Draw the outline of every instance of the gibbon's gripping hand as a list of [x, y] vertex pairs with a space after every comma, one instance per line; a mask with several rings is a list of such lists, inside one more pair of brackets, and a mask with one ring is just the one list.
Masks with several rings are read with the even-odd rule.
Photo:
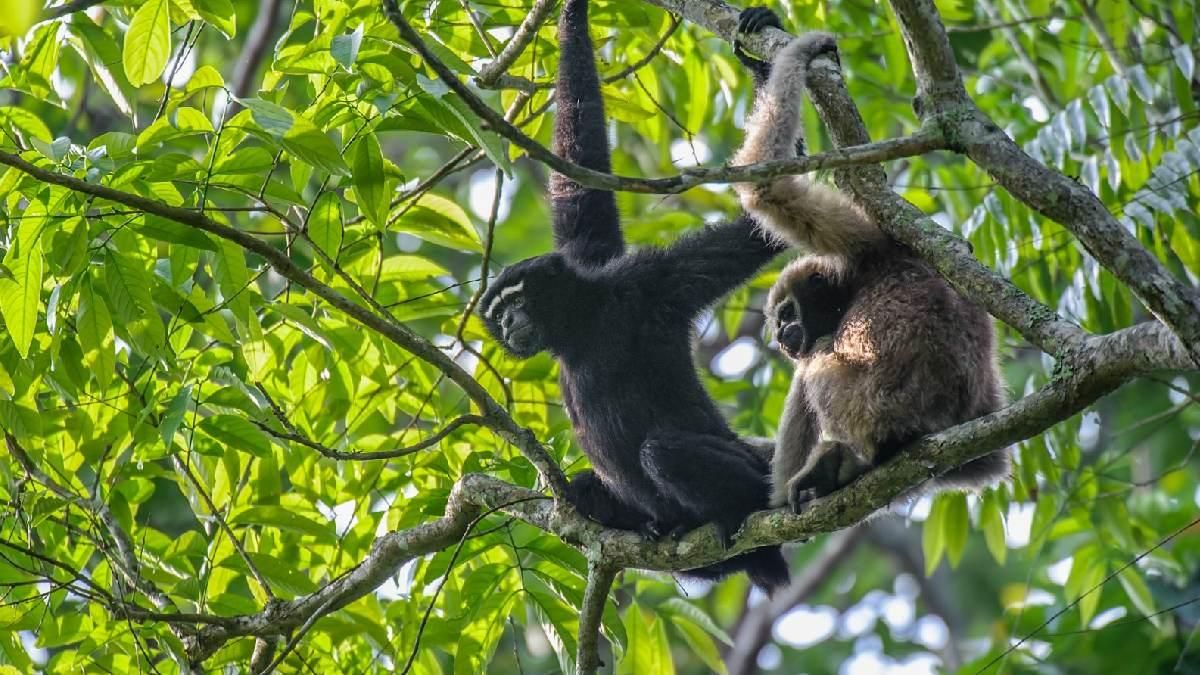
[[[745, 9], [740, 13], [736, 34], [756, 34], [768, 27], [783, 29], [782, 23], [777, 14], [767, 7], [750, 7]], [[770, 62], [758, 59], [751, 56], [743, 49], [740, 42], [735, 35], [733, 43], [734, 54], [738, 59], [751, 73], [757, 86], [764, 84], [769, 76], [771, 68]]]

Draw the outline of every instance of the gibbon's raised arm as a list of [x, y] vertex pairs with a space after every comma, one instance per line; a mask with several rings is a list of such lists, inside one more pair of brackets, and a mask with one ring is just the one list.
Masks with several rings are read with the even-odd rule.
[[649, 253], [635, 266], [638, 284], [660, 297], [664, 310], [691, 318], [711, 306], [726, 294], [747, 281], [764, 265], [787, 248], [785, 243], [775, 240], [764, 232], [750, 216], [743, 215], [733, 221], [707, 226], [683, 236], [669, 247]]
[[[610, 157], [599, 80], [594, 60], [594, 48], [588, 32], [588, 0], [565, 0], [558, 24], [560, 56], [555, 97], [557, 108], [552, 150], [560, 157], [597, 171], [610, 172]], [[553, 172], [549, 185], [553, 217], [553, 229], [556, 249], [575, 261], [589, 265], [599, 265], [623, 253], [624, 245], [615, 198], [612, 192], [584, 187], [565, 176]]]
[[[812, 181], [808, 176], [784, 176], [761, 184], [746, 183], [734, 184], [743, 206], [770, 233], [809, 253], [851, 256], [885, 239], [885, 235], [844, 194], [829, 186]], [[771, 160], [790, 159], [796, 156], [797, 142], [803, 140], [799, 117], [806, 85], [806, 75], [810, 62], [819, 55], [836, 53], [836, 41], [829, 33], [812, 32], [802, 35], [777, 54], [765, 84], [759, 89], [752, 114], [746, 124], [744, 144], [730, 163], [735, 166]]]

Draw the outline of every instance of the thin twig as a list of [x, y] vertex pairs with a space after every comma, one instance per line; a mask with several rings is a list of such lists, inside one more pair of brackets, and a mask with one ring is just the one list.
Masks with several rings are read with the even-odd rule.
[[392, 459], [415, 453], [435, 445], [462, 426], [470, 424], [487, 426], [488, 420], [482, 416], [473, 414], [464, 414], [452, 420], [435, 433], [412, 445], [382, 451], [339, 451], [308, 438], [294, 430], [280, 431], [258, 421], [252, 422], [261, 429], [279, 439], [298, 443], [313, 450], [330, 459], [364, 461]]
[[494, 59], [480, 68], [477, 80], [481, 86], [491, 86], [497, 77], [506, 71], [534, 38], [555, 4], [557, 0], [535, 0], [528, 14], [514, 32], [512, 36], [498, 55], [494, 54]]
[[241, 542], [226, 521], [199, 479], [192, 470], [188, 461], [179, 457], [178, 453], [172, 453], [172, 458], [178, 470], [186, 476], [207, 506], [213, 518], [229, 538], [231, 543], [250, 573], [262, 590], [268, 601], [275, 601], [276, 597], [270, 585], [251, 558]]

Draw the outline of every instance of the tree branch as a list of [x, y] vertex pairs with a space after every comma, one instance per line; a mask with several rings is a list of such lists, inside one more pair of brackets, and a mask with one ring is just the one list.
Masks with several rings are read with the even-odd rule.
[[505, 73], [512, 64], [534, 38], [555, 4], [556, 0], [535, 0], [527, 16], [517, 28], [509, 41], [493, 61], [481, 67], [477, 80], [480, 86], [487, 87], [493, 86], [500, 75]]
[[1010, 194], [1071, 231], [1099, 263], [1130, 288], [1158, 319], [1167, 325], [1183, 342], [1195, 365], [1200, 366], [1200, 292], [1176, 278], [1120, 223], [1088, 188], [1030, 157], [971, 100], [964, 89], [949, 40], [932, 0], [892, 0], [918, 84], [918, 108], [924, 120], [941, 126], [947, 140], [995, 178]]
[[648, 542], [638, 533], [604, 528], [578, 514], [568, 503], [552, 501], [536, 492], [483, 475], [464, 475], [452, 490], [443, 516], [434, 521], [379, 537], [362, 563], [317, 591], [290, 601], [271, 603], [260, 613], [231, 617], [161, 619], [173, 624], [207, 623], [187, 644], [194, 664], [204, 660], [232, 638], [278, 636], [313, 621], [313, 617], [339, 609], [373, 591], [414, 558], [455, 545], [485, 508], [504, 513], [558, 536], [567, 543], [587, 550], [589, 557], [613, 569], [630, 567], [673, 572], [709, 565], [754, 548], [803, 539], [855, 525], [902, 494], [949, 469], [1036, 434], [1078, 412], [1126, 380], [1145, 371], [1186, 363], [1185, 354], [1162, 325], [1152, 323], [1089, 340], [1047, 386], [999, 411], [924, 438], [900, 452], [897, 459], [869, 473], [797, 515], [781, 510], [755, 513], [747, 520], [734, 544], [727, 549], [712, 526], [703, 527], [677, 541]]
[[618, 570], [615, 566], [608, 565], [601, 560], [591, 560], [588, 566], [588, 577], [580, 613], [577, 645], [576, 666], [576, 675], [590, 675], [597, 672], [601, 666], [599, 655], [599, 637], [604, 607], [608, 599], [608, 595]]
[[280, 421], [287, 427], [287, 431], [280, 431], [260, 422], [253, 421], [255, 425], [267, 433], [279, 439], [294, 442], [314, 450], [330, 459], [364, 461], [390, 459], [408, 455], [433, 446], [459, 428], [468, 424], [487, 426], [488, 420], [482, 416], [471, 414], [465, 414], [453, 419], [436, 432], [413, 444], [388, 450], [372, 451], [338, 451], [301, 434], [288, 422]]

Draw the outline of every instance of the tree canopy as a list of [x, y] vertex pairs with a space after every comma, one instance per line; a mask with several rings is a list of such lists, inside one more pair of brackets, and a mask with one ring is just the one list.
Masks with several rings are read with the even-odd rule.
[[[7, 451], [0, 460], [0, 672], [521, 672], [727, 673], [1113, 673], [1200, 672], [1200, 177], [1200, 21], [1190, 0], [803, 0], [777, 7], [792, 32], [822, 28], [838, 35], [841, 63], [819, 62], [804, 115], [809, 158], [742, 169], [726, 168], [751, 101], [752, 83], [729, 49], [738, 11], [717, 0], [593, 0], [591, 18], [614, 154], [612, 175], [592, 173], [549, 156], [557, 55], [554, 0], [311, 0], [8, 0], [0, 19], [0, 422]], [[498, 268], [552, 248], [545, 187], [551, 166], [590, 186], [616, 190], [630, 244], [656, 246], [739, 209], [729, 182], [789, 173], [827, 172], [866, 212], [995, 316], [1011, 406], [915, 443], [901, 458], [798, 514], [754, 514], [728, 552], [707, 527], [676, 541], [652, 542], [587, 521], [560, 498], [565, 477], [587, 466], [563, 409], [554, 359], [506, 357], [472, 311]], [[697, 368], [739, 434], [773, 437], [792, 373], [764, 330], [761, 306], [783, 257], [697, 325]], [[711, 586], [676, 582], [668, 572], [706, 564], [758, 545], [787, 542], [794, 585], [768, 601], [739, 575]], [[933, 474], [1010, 444], [1016, 464], [1011, 481], [977, 495], [945, 494], [866, 518]], [[768, 58], [789, 36], [775, 31], [748, 39], [747, 48]], [[457, 76], [440, 79], [416, 46]]]

